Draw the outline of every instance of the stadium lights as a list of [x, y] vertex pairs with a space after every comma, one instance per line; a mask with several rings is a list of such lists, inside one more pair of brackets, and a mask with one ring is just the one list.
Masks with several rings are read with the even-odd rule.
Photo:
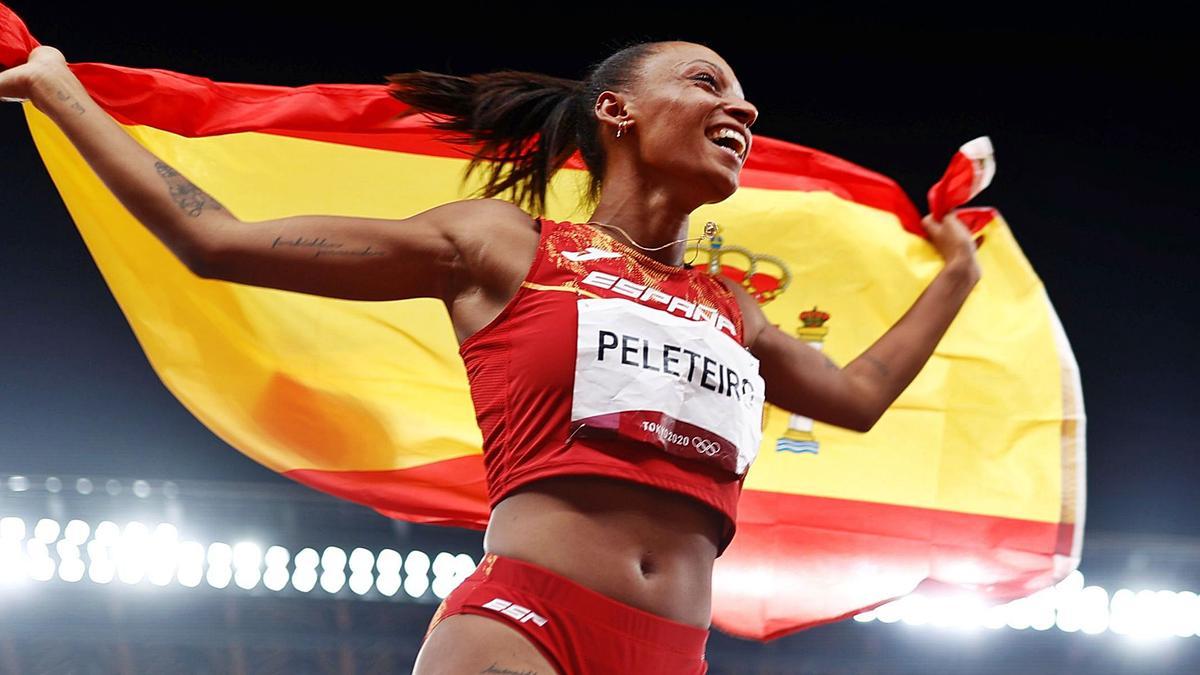
[[1111, 594], [1099, 586], [1085, 586], [1082, 573], [1075, 571], [1058, 584], [1009, 603], [990, 607], [968, 597], [933, 598], [914, 593], [853, 617], [860, 622], [903, 623], [916, 626], [930, 625], [954, 629], [1001, 628], [1042, 631], [1057, 627], [1060, 631], [1093, 634], [1108, 632], [1138, 638], [1190, 637], [1200, 635], [1200, 596], [1190, 591], [1160, 591], [1120, 589]]
[[135, 520], [122, 527], [108, 520], [94, 526], [77, 518], [64, 524], [46, 517], [31, 525], [20, 517], [0, 517], [0, 595], [5, 586], [31, 581], [48, 582], [56, 578], [72, 584], [86, 579], [95, 584], [149, 585], [161, 588], [176, 583], [185, 588], [196, 588], [204, 584], [217, 590], [233, 586], [246, 592], [261, 587], [278, 593], [291, 585], [297, 592], [308, 593], [318, 586], [327, 594], [337, 594], [347, 587], [354, 596], [366, 596], [375, 591], [384, 598], [393, 598], [402, 587], [411, 598], [419, 598], [432, 588], [435, 597], [444, 598], [477, 568], [471, 555], [439, 552], [432, 561], [424, 551], [414, 550], [405, 555], [388, 548], [375, 553], [359, 546], [348, 555], [344, 549], [330, 545], [321, 552], [307, 547], [293, 555], [283, 546], [262, 547], [254, 542], [244, 541], [233, 544], [217, 541], [205, 545], [195, 541], [181, 541], [177, 527], [167, 522], [151, 527]]
[[[360, 547], [349, 551], [336, 546], [302, 549], [294, 554], [283, 546], [263, 547], [255, 542], [213, 542], [181, 541], [177, 527], [167, 522], [151, 526], [134, 520], [122, 526], [107, 520], [94, 525], [78, 518], [63, 524], [49, 517], [30, 522], [13, 516], [0, 518], [0, 597], [8, 585], [59, 580], [70, 585], [85, 581], [99, 585], [167, 587], [176, 584], [189, 590], [203, 586], [240, 592], [261, 588], [276, 593], [290, 589], [306, 595], [319, 588], [322, 593], [393, 598], [401, 591], [416, 599], [430, 591], [438, 598], [444, 598], [477, 568], [471, 555], [440, 552], [433, 556], [416, 549], [405, 554], [389, 548], [375, 551]], [[1087, 584], [1077, 570], [1056, 585], [1005, 605], [989, 606], [974, 596], [932, 597], [914, 593], [853, 617], [858, 622], [879, 622], [962, 630], [1003, 628], [1089, 634], [1110, 633], [1144, 639], [1200, 636], [1200, 596], [1190, 591], [1107, 589]]]

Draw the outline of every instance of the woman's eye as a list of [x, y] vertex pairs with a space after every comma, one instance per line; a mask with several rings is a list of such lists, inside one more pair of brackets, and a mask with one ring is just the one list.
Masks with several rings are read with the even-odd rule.
[[703, 81], [715, 88], [716, 84], [716, 78], [712, 75], [708, 73], [700, 73], [696, 75], [691, 79]]

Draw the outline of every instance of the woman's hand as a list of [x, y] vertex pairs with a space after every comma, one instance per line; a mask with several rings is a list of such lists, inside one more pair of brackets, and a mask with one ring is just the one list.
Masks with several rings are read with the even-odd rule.
[[955, 210], [951, 210], [941, 222], [934, 220], [932, 214], [926, 215], [921, 222], [929, 236], [929, 240], [946, 262], [946, 268], [963, 269], [974, 279], [978, 279], [981, 273], [976, 256], [977, 247], [973, 236], [965, 224], [958, 218]]
[[65, 72], [71, 73], [62, 52], [53, 47], [43, 45], [32, 50], [26, 63], [7, 69], [0, 69], [0, 98], [17, 101], [31, 99], [39, 83], [51, 76]]

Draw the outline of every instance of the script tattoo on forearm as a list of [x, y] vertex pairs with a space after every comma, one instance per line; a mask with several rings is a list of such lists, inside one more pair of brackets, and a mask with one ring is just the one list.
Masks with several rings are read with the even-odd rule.
[[204, 209], [223, 210], [222, 205], [212, 197], [197, 187], [167, 164], [161, 161], [156, 161], [155, 167], [160, 176], [166, 181], [171, 197], [183, 212], [192, 217], [198, 217]]
[[277, 236], [270, 247], [275, 248], [281, 245], [316, 248], [313, 257], [318, 257], [322, 255], [367, 256], [377, 256], [386, 255], [385, 251], [378, 249], [373, 249], [371, 244], [360, 250], [341, 250], [343, 243], [331, 242], [324, 237], [307, 239], [299, 237], [293, 240], [285, 240]]
[[55, 89], [55, 97], [59, 100], [65, 103], [70, 102], [71, 109], [79, 115], [85, 114], [85, 110], [78, 100], [74, 98], [71, 94], [61, 89]]
[[479, 672], [482, 674], [505, 675], [538, 675], [534, 670], [523, 670], [521, 671], [513, 670], [497, 666], [495, 662], [487, 668]]

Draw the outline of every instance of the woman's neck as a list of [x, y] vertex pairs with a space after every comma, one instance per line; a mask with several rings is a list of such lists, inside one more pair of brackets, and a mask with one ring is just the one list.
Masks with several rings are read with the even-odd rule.
[[606, 186], [599, 203], [589, 220], [623, 229], [627, 236], [609, 227], [609, 234], [626, 243], [635, 244], [635, 248], [655, 248], [671, 242], [677, 242], [657, 251], [642, 251], [648, 256], [672, 266], [682, 266], [688, 241], [677, 241], [686, 237], [690, 211], [672, 202], [666, 191], [644, 188], [636, 189], [631, 181], [617, 181]]

